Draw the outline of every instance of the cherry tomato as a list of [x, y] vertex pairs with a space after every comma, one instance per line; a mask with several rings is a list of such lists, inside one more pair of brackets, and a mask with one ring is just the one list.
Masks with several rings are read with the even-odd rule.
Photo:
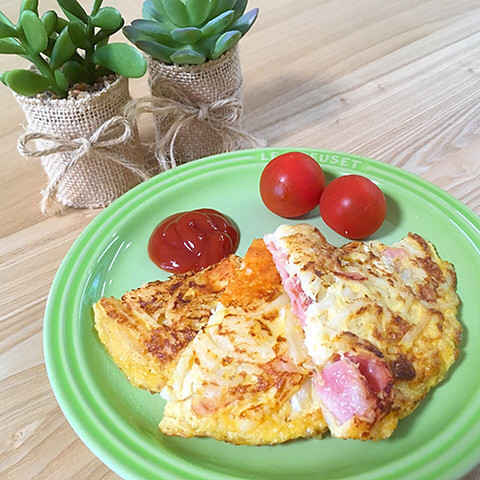
[[377, 231], [384, 221], [386, 214], [386, 202], [384, 194], [378, 186], [367, 178], [360, 175], [347, 175], [338, 178], [329, 183], [321, 197], [319, 207], [321, 216], [328, 226], [341, 235], [351, 239], [363, 239]]
[[322, 168], [313, 158], [306, 154], [298, 152], [289, 152], [276, 157], [267, 164], [262, 173], [260, 180], [260, 193], [265, 206], [274, 213], [282, 217], [293, 218], [306, 214], [318, 205], [321, 196], [325, 188], [325, 178]]

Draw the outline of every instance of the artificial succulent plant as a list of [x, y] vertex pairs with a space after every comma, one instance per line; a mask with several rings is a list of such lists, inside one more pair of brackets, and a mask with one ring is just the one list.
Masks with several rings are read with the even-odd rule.
[[77, 82], [94, 83], [98, 77], [114, 73], [128, 77], [141, 77], [146, 71], [146, 62], [142, 54], [133, 46], [123, 43], [108, 43], [110, 37], [124, 26], [124, 21], [119, 11], [112, 7], [101, 7], [102, 0], [94, 0], [91, 13], [87, 13], [77, 0], [56, 0], [67, 19], [59, 17], [54, 10], [47, 11], [40, 17], [38, 11], [38, 0], [22, 0], [18, 21], [16, 25], [0, 11], [0, 53], [19, 55], [32, 63], [35, 69], [17, 69], [4, 72], [0, 75], [0, 80], [14, 91], [25, 96], [31, 96], [51, 89], [60, 98], [66, 97], [70, 87]]
[[216, 59], [235, 46], [251, 27], [258, 15], [258, 7], [244, 14], [248, 0], [144, 0], [142, 13], [143, 19], [134, 20], [130, 26], [124, 27], [123, 31], [126, 37], [136, 46], [156, 59], [168, 64], [183, 65], [187, 64], [200, 65], [207, 61]]

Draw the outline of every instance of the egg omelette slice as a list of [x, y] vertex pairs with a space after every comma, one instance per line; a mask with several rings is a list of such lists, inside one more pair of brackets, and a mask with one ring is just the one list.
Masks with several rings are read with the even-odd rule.
[[164, 387], [185, 347], [193, 340], [201, 328], [208, 320], [212, 311], [228, 282], [239, 267], [241, 261], [239, 257], [232, 255], [199, 272], [173, 275], [165, 281], [150, 282], [139, 288], [128, 292], [120, 299], [110, 297], [101, 299], [93, 305], [96, 329], [100, 340], [113, 360], [133, 385], [157, 393]]
[[310, 224], [282, 225], [273, 233], [265, 236], [265, 241], [272, 254], [296, 313], [304, 329], [306, 346], [315, 366], [314, 384], [332, 435], [340, 438], [378, 439], [390, 436], [401, 418], [412, 412], [431, 389], [442, 380], [458, 356], [458, 348], [462, 329], [456, 317], [459, 300], [455, 291], [456, 277], [453, 266], [438, 256], [433, 245], [419, 235], [411, 234], [390, 247], [377, 241], [348, 243], [340, 249], [330, 245], [319, 231]]
[[207, 436], [237, 444], [274, 444], [301, 437], [312, 437], [325, 432], [326, 424], [311, 379], [312, 374], [300, 324], [292, 312], [289, 297], [285, 292], [271, 256], [262, 240], [255, 240], [245, 255], [241, 266], [220, 297], [218, 305], [208, 322], [184, 351], [162, 394], [167, 401], [159, 428], [164, 434], [188, 437]]

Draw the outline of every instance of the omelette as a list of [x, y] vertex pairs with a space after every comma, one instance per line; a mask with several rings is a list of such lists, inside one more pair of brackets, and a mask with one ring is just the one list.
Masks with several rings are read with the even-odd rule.
[[459, 299], [455, 291], [456, 277], [453, 265], [439, 258], [432, 244], [417, 234], [411, 234], [390, 247], [377, 241], [349, 243], [340, 248], [330, 245], [315, 227], [305, 224], [279, 226], [274, 233], [265, 236], [265, 242], [272, 255], [292, 304], [292, 308], [303, 328], [307, 350], [312, 362], [314, 390], [332, 435], [339, 438], [380, 439], [389, 437], [396, 427], [399, 419], [411, 413], [432, 388], [441, 381], [457, 358], [462, 328], [456, 318]]
[[247, 252], [240, 267], [228, 284], [208, 322], [183, 352], [170, 379], [161, 394], [167, 401], [159, 428], [164, 434], [188, 437], [207, 436], [237, 444], [261, 445], [279, 443], [298, 438], [320, 435], [327, 430], [319, 399], [312, 382], [312, 370], [304, 341], [302, 328], [292, 310], [290, 300], [283, 287], [271, 255], [262, 240], [255, 240]]
[[159, 392], [170, 377], [183, 351], [207, 322], [218, 299], [240, 265], [241, 259], [234, 255], [230, 255], [219, 262], [197, 273], [191, 272], [173, 275], [165, 281], [153, 281], [137, 289], [128, 292], [120, 299], [105, 296], [93, 305], [96, 329], [100, 340], [113, 360], [134, 386], [154, 392]]

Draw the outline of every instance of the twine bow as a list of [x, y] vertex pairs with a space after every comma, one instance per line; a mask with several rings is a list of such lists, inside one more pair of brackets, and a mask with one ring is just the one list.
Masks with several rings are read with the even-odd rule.
[[241, 139], [254, 146], [264, 146], [265, 142], [239, 127], [238, 123], [241, 117], [243, 108], [240, 100], [234, 97], [228, 97], [208, 103], [191, 101], [178, 87], [161, 85], [165, 92], [164, 96], [144, 97], [132, 100], [126, 107], [125, 115], [132, 120], [144, 113], [154, 114], [160, 122], [170, 116], [174, 119], [167, 131], [161, 139], [157, 139], [155, 154], [160, 166], [164, 170], [177, 166], [174, 151], [178, 133], [194, 120], [204, 121], [221, 136], [223, 143], [223, 151], [228, 151], [232, 149], [236, 140]]
[[[47, 133], [25, 133], [19, 138], [17, 148], [20, 154], [25, 157], [35, 158], [58, 154], [70, 154], [68, 161], [64, 162], [59, 170], [53, 174], [48, 184], [42, 191], [41, 209], [43, 213], [48, 214], [60, 213], [64, 209], [64, 205], [59, 202], [56, 197], [59, 184], [69, 170], [84, 156], [93, 154], [101, 156], [124, 167], [143, 180], [148, 180], [149, 176], [146, 171], [130, 161], [124, 156], [111, 150], [115, 145], [127, 143], [132, 138], [133, 134], [130, 122], [124, 117], [116, 115], [100, 126], [89, 138], [81, 137], [71, 139]], [[53, 143], [53, 147], [41, 149], [28, 149], [27, 144], [34, 140], [45, 140]]]

